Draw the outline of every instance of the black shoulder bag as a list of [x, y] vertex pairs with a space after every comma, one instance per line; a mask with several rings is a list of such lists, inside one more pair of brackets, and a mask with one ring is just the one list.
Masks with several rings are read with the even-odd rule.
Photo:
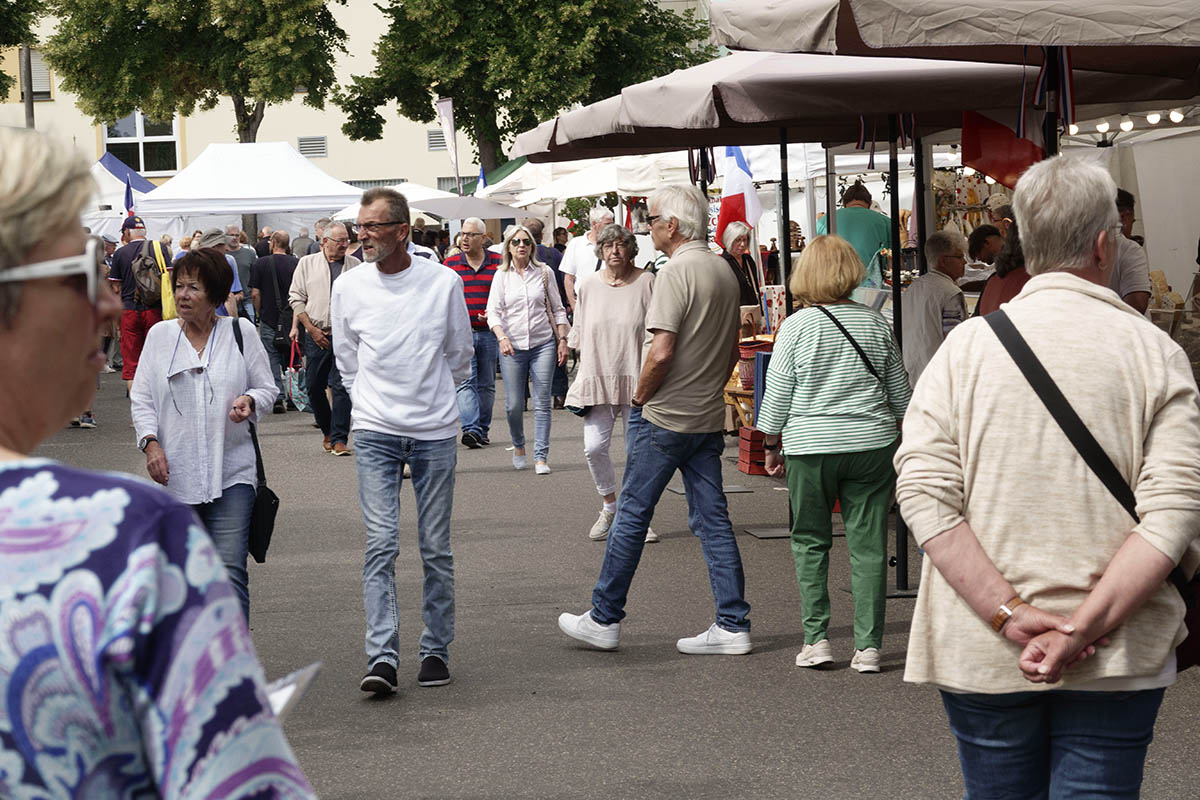
[[[1003, 310], [999, 310], [983, 316], [1055, 421], [1088, 466], [1133, 519], [1135, 523], [1139, 521], [1134, 492], [1101, 446], [1091, 433]], [[1200, 602], [1200, 581], [1195, 577], [1189, 579], [1177, 565], [1168, 577], [1179, 592], [1187, 607], [1185, 619], [1189, 637], [1176, 649], [1177, 670], [1182, 671], [1200, 661]]]
[[284, 303], [278, 278], [276, 257], [273, 253], [270, 257], [270, 269], [275, 292], [274, 298], [277, 310], [277, 319], [273, 331], [273, 345], [280, 354], [290, 351], [291, 342], [290, 337], [290, 332], [292, 321], [293, 311], [290, 305]]
[[[249, 531], [249, 551], [257, 563], [265, 563], [267, 551], [270, 544], [279, 504], [278, 496], [266, 485], [265, 473], [255, 422], [249, 421], [249, 429], [255, 452], [257, 477], [256, 495], [252, 510]], [[232, 320], [234, 337], [239, 351], [244, 356], [244, 344], [239, 322], [236, 318]]]
[[821, 305], [814, 306], [827, 316], [837, 327], [854, 348], [866, 366], [869, 372], [878, 380], [883, 384], [883, 380], [861, 347], [841, 323], [834, 315]]

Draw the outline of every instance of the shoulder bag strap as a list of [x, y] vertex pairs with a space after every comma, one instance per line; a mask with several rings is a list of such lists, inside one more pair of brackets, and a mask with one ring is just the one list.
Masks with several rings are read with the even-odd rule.
[[[265, 473], [261, 451], [256, 431], [256, 427], [254, 421], [249, 421], [249, 425], [250, 433], [256, 456], [256, 467], [258, 486], [262, 487], [266, 485]], [[233, 333], [239, 352], [244, 356], [244, 346], [243, 337], [237, 317], [231, 319]]]
[[[1114, 463], [1091, 433], [1003, 310], [999, 310], [983, 316], [1055, 421], [1088, 466], [1136, 523], [1140, 521], [1133, 490], [1121, 475]], [[1177, 565], [1168, 576], [1190, 606], [1191, 601], [1186, 590], [1188, 579]]]
[[836, 317], [824, 307], [820, 305], [814, 306], [827, 316], [837, 327], [854, 348], [866, 366], [869, 372], [878, 380], [882, 381], [881, 377], [861, 347]]
[[160, 270], [160, 274], [166, 274], [167, 270], [162, 252], [160, 243], [154, 240], [151, 244], [152, 253]]
[[276, 254], [270, 254], [270, 267], [275, 293], [275, 304], [278, 312], [282, 312], [284, 309], [282, 302], [280, 285], [278, 281], [277, 270]]
[[548, 274], [550, 271], [548, 267], [541, 267], [542, 275], [543, 290], [545, 305], [553, 335], [557, 343], [559, 336], [552, 308], [549, 292], [549, 281]]

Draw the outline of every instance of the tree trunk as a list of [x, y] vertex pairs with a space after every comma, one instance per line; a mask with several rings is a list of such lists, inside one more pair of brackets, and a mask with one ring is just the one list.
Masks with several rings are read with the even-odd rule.
[[[257, 133], [262, 121], [266, 104], [262, 101], [255, 102], [252, 107], [248, 107], [246, 97], [235, 94], [230, 96], [234, 109], [239, 143], [252, 143], [256, 141]], [[242, 214], [242, 226], [252, 247], [257, 238], [258, 228], [257, 214]]]
[[[481, 138], [478, 145], [479, 157], [479, 162], [485, 173], [490, 173], [502, 164], [502, 156], [499, 142], [485, 140]], [[467, 180], [471, 176], [462, 176]]]

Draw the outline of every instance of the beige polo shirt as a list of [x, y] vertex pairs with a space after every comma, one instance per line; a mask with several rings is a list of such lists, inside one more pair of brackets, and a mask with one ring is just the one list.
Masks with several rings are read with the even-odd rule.
[[681, 433], [721, 432], [724, 420], [723, 388], [730, 377], [730, 356], [737, 340], [740, 290], [737, 280], [725, 260], [710, 251], [705, 242], [691, 241], [680, 246], [656, 276], [653, 295], [646, 318], [647, 335], [643, 352], [644, 360], [656, 329], [676, 333], [674, 357], [667, 374], [659, 388], [643, 408], [643, 417], [655, 425]]

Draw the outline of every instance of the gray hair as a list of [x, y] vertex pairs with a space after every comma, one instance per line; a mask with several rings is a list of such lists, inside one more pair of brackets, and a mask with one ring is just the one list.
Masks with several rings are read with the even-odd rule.
[[730, 250], [734, 241], [741, 237], [750, 233], [751, 229], [748, 225], [740, 221], [734, 221], [727, 224], [722, 234], [721, 243], [725, 250]]
[[1029, 275], [1055, 271], [1081, 270], [1089, 267], [1099, 232], [1107, 230], [1112, 234], [1120, 219], [1113, 199], [1116, 193], [1115, 183], [1107, 171], [1098, 164], [1057, 156], [1032, 165], [1018, 181], [1013, 202], [1019, 227], [1020, 241]]
[[461, 229], [465, 229], [466, 224], [470, 224], [479, 230], [472, 232], [486, 232], [486, 225], [482, 219], [475, 217], [470, 217], [463, 220]]
[[331, 230], [336, 228], [341, 229], [344, 233], [348, 233], [348, 229], [346, 224], [339, 221], [331, 221], [324, 226], [322, 234], [322, 238], [327, 238]]
[[[71, 144], [31, 130], [0, 126], [0, 270], [20, 266], [29, 252], [44, 239], [80, 222], [78, 217], [95, 190], [88, 163]], [[20, 283], [0, 284], [0, 325], [7, 325], [17, 313], [20, 303]]]
[[596, 205], [589, 211], [589, 223], [593, 224], [604, 221], [605, 219], [616, 220], [612, 210], [602, 205]]
[[239, 236], [241, 232], [241, 227], [237, 224], [230, 224], [225, 227], [225, 234], [229, 236]]
[[377, 187], [368, 190], [363, 193], [360, 203], [360, 207], [364, 207], [381, 200], [387, 201], [390, 217], [394, 220], [410, 224], [410, 216], [408, 202], [404, 195], [397, 191], [388, 187]]
[[676, 219], [679, 233], [685, 240], [707, 242], [708, 202], [703, 193], [696, 187], [689, 185], [667, 185], [656, 190], [648, 197], [647, 206], [654, 208], [664, 220], [672, 218]]
[[925, 253], [928, 264], [931, 269], [936, 269], [941, 257], [952, 254], [956, 250], [961, 252], [965, 255], [967, 251], [967, 241], [958, 231], [944, 230], [935, 232], [927, 238], [925, 245]]
[[631, 261], [638, 252], [638, 246], [634, 234], [623, 226], [616, 224], [609, 224], [603, 228], [597, 236], [594, 250], [597, 258], [603, 258], [602, 249], [605, 244], [612, 242], [624, 242], [627, 248], [626, 253], [627, 258]]

